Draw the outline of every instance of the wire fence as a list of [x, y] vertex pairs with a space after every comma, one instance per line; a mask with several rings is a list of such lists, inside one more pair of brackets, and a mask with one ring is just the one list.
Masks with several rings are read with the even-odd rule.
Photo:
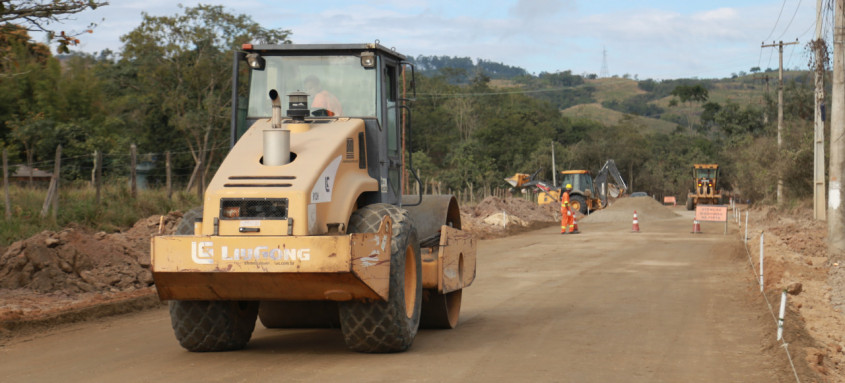
[[745, 231], [742, 230], [742, 209], [732, 204], [734, 208], [734, 218], [740, 229], [739, 232], [745, 250], [747, 254], [750, 267], [753, 275], [753, 279], [756, 281], [759, 275], [760, 292], [765, 301], [775, 323], [777, 335], [777, 341], [779, 341], [786, 354], [789, 364], [793, 372], [796, 382], [800, 383], [800, 379], [797, 372], [793, 359], [788, 347], [788, 344], [782, 335], [784, 318], [782, 313], [785, 307], [785, 299], [781, 303], [781, 310], [780, 317], [775, 314], [774, 308], [766, 293], [762, 270], [765, 264], [764, 257], [763, 234], [761, 231], [761, 240], [759, 268], [759, 273], [756, 267], [748, 245], [748, 209], [745, 210], [746, 217], [745, 224]]
[[[114, 185], [125, 184], [132, 198], [136, 198], [138, 189], [165, 188], [169, 200], [175, 191], [194, 187], [201, 201], [206, 184], [218, 165], [214, 160], [221, 161], [229, 147], [225, 145], [214, 147], [204, 151], [192, 151], [149, 153], [138, 154], [136, 144], [131, 144], [126, 153], [104, 153], [97, 151], [87, 155], [78, 155], [66, 156], [62, 154], [62, 145], [57, 146], [54, 161], [47, 160], [9, 164], [7, 150], [3, 149], [3, 179], [5, 214], [7, 221], [11, 216], [11, 211], [14, 207], [10, 198], [10, 186], [16, 185], [37, 189], [46, 188], [47, 192], [40, 214], [41, 218], [46, 218], [51, 210], [54, 221], [58, 215], [60, 187], [66, 187], [68, 183], [75, 187], [87, 185], [95, 189], [97, 203], [101, 197], [101, 188], [105, 185]], [[202, 159], [206, 160], [212, 166], [204, 166]]]

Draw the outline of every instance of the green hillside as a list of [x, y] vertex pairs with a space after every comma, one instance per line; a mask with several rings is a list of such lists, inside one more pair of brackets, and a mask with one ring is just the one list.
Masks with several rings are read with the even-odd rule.
[[[627, 114], [603, 107], [597, 103], [590, 104], [583, 104], [574, 106], [561, 111], [561, 115], [574, 119], [583, 119], [597, 121], [604, 125], [617, 125]], [[638, 116], [633, 116], [635, 123], [645, 125], [649, 130], [662, 133], [670, 133], [676, 129], [677, 124], [667, 121], [654, 118]]]

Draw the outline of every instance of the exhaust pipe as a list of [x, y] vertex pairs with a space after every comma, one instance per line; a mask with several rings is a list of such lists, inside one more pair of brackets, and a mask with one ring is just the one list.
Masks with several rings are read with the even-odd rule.
[[268, 166], [279, 166], [288, 164], [290, 161], [290, 131], [282, 128], [281, 102], [277, 91], [274, 89], [269, 92], [269, 97], [271, 98], [272, 106], [271, 129], [263, 130], [263, 165]]

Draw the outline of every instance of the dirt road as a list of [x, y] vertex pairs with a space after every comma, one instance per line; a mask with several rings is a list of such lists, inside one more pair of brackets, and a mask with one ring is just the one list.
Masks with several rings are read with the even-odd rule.
[[754, 290], [745, 255], [734, 235], [723, 236], [719, 224], [703, 224], [704, 235], [691, 236], [691, 218], [655, 221], [640, 216], [641, 234], [630, 233], [631, 223], [580, 223], [583, 234], [562, 237], [554, 227], [506, 238], [479, 242], [478, 276], [473, 286], [465, 291], [461, 323], [456, 330], [421, 330], [410, 352], [387, 355], [357, 354], [346, 350], [339, 330], [268, 330], [259, 325], [245, 351], [194, 355], [181, 349], [173, 336], [166, 308], [63, 327], [35, 336], [15, 338], [0, 347], [0, 380], [7, 382], [124, 382], [351, 381], [385, 381], [464, 382], [468, 381], [609, 382], [787, 382], [793, 377], [782, 368], [786, 362], [779, 349], [764, 351], [764, 329], [772, 319]]

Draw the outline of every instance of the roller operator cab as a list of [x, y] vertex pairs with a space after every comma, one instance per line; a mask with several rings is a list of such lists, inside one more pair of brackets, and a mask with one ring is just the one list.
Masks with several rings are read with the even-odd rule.
[[410, 110], [404, 84], [413, 84], [413, 68], [401, 54], [377, 44], [319, 45], [245, 45], [235, 55], [233, 78], [232, 148], [208, 186], [202, 207], [185, 215], [176, 235], [152, 238], [152, 269], [160, 298], [170, 301], [171, 321], [180, 345], [191, 351], [215, 351], [245, 348], [258, 317], [266, 328], [340, 327], [349, 348], [363, 352], [398, 352], [409, 348], [419, 327], [452, 328], [457, 326], [462, 290], [474, 281], [476, 240], [461, 229], [459, 207], [453, 196], [403, 195], [403, 146], [411, 143]]

